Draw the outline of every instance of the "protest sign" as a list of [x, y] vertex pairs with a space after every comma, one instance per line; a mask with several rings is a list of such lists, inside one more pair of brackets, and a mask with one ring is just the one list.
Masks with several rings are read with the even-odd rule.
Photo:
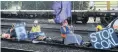
[[90, 34], [91, 42], [93, 47], [97, 49], [108, 49], [113, 47], [118, 46], [118, 38], [114, 32], [114, 29], [112, 28], [108, 28], [106, 29], [105, 29], [101, 31], [93, 33]]
[[25, 25], [22, 23], [18, 23], [15, 25], [15, 29], [16, 35], [18, 40], [25, 40], [27, 38], [27, 34], [25, 29]]

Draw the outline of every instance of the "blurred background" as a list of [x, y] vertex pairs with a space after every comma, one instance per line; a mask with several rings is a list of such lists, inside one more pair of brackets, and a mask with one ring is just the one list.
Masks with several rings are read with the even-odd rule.
[[[1, 9], [4, 10], [52, 10], [52, 6], [53, 2], [52, 4], [53, 1], [1, 1]], [[87, 9], [89, 5], [89, 1], [73, 1], [72, 4], [72, 8], [75, 10], [86, 10]], [[103, 10], [107, 10], [107, 2], [105, 1], [94, 1], [94, 4], [96, 8], [96, 10], [100, 10], [98, 9]], [[110, 5], [111, 9], [113, 9], [118, 10], [118, 1], [110, 1]], [[74, 6], [74, 7], [73, 8], [73, 6]]]

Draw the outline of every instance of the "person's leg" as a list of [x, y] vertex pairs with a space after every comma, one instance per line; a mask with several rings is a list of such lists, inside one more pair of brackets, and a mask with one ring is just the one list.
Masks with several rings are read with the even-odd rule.
[[62, 40], [63, 45], [64, 43], [64, 39], [65, 41], [66, 35], [65, 34], [61, 34]]
[[29, 33], [29, 37], [31, 40], [35, 39], [35, 33]]
[[33, 35], [35, 39], [36, 38], [39, 36], [39, 32], [35, 32], [31, 33], [32, 37]]
[[46, 37], [44, 32], [39, 32], [37, 33], [38, 35], [37, 34], [38, 40], [46, 40]]
[[35, 39], [36, 38], [40, 35], [39, 34], [38, 32], [34, 32]]
[[43, 32], [38, 32], [38, 35], [41, 36], [45, 36], [45, 33]]
[[64, 44], [65, 37], [64, 39], [63, 37], [62, 44]]
[[16, 32], [14, 31], [10, 33], [10, 38], [12, 39], [16, 39], [17, 37]]
[[39, 32], [36, 32], [28, 34], [30, 35], [30, 37], [29, 35], [30, 39], [35, 40], [33, 39], [38, 40], [41, 38], [42, 38], [40, 34], [42, 33]]

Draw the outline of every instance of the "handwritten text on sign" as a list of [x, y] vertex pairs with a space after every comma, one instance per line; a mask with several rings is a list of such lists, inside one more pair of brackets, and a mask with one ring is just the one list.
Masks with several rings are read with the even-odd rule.
[[94, 33], [90, 34], [91, 42], [93, 47], [97, 49], [106, 49], [114, 47], [118, 45], [118, 40], [117, 42], [118, 39], [115, 33], [114, 34], [114, 30], [111, 28], [107, 28], [109, 29], [105, 29], [105, 30]]

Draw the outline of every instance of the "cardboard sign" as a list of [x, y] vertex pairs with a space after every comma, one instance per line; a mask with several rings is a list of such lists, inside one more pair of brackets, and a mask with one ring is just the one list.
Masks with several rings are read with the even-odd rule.
[[25, 29], [25, 25], [22, 23], [18, 23], [15, 25], [15, 29], [16, 35], [18, 40], [25, 40], [27, 38], [27, 34]]
[[97, 49], [107, 49], [112, 48], [116, 46], [118, 46], [118, 38], [114, 32], [114, 29], [112, 28], [107, 28], [109, 29], [105, 29], [101, 31], [93, 33], [90, 34], [91, 42], [93, 47]]

